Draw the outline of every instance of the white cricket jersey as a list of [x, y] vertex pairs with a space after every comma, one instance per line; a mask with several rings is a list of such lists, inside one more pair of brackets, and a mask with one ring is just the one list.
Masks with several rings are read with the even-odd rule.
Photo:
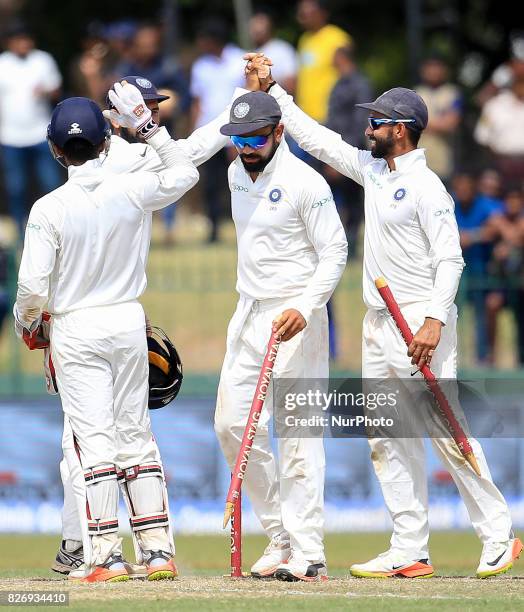
[[238, 157], [230, 166], [228, 174], [232, 206], [232, 214], [236, 229], [238, 248], [238, 273], [237, 290], [241, 296], [255, 300], [291, 297], [289, 306], [298, 309], [307, 321], [313, 310], [325, 305], [340, 279], [347, 261], [347, 240], [329, 186], [323, 177], [291, 153], [283, 140], [271, 161], [253, 183]]
[[38, 316], [46, 303], [51, 314], [60, 314], [79, 309], [134, 301], [145, 291], [146, 281], [144, 251], [144, 225], [152, 212], [173, 203], [198, 182], [198, 172], [181, 148], [170, 137], [164, 127], [147, 141], [161, 159], [164, 169], [157, 173], [145, 172], [115, 174], [98, 159], [68, 168], [69, 178], [65, 184], [38, 200], [31, 209], [25, 235], [24, 249], [20, 266], [16, 310], [22, 323], [29, 324]]
[[277, 84], [269, 90], [282, 108], [284, 125], [299, 146], [364, 187], [365, 195], [365, 229], [363, 291], [364, 302], [370, 309], [383, 309], [385, 305], [375, 286], [375, 279], [382, 276], [386, 279], [398, 304], [428, 301], [426, 315], [446, 323], [449, 311], [454, 301], [464, 264], [461, 251], [453, 201], [438, 176], [427, 167], [424, 151], [419, 148], [395, 159], [395, 171], [390, 171], [385, 160], [373, 158], [369, 151], [360, 150], [343, 141], [340, 135], [320, 125], [297, 107], [290, 96]]

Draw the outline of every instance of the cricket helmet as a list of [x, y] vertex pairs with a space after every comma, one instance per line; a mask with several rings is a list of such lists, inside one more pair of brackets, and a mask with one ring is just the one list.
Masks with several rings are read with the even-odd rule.
[[163, 330], [157, 327], [152, 327], [152, 334], [147, 337], [149, 368], [149, 399], [148, 403], [150, 409], [157, 409], [165, 406], [175, 399], [181, 387], [183, 376], [183, 369], [181, 360], [177, 351], [174, 345]]

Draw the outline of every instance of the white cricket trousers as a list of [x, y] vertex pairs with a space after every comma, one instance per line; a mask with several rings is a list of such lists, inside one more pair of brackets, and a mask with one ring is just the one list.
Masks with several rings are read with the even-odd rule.
[[[392, 548], [401, 552], [413, 559], [429, 558], [428, 492], [423, 438], [378, 438], [369, 440], [374, 468], [382, 489], [383, 496], [393, 521]], [[460, 454], [451, 437], [439, 438], [432, 437], [431, 441], [435, 451], [444, 466], [450, 473], [461, 495], [475, 530], [482, 543], [507, 541], [512, 527], [510, 513], [504, 498], [493, 482], [481, 447], [477, 440], [469, 438], [474, 453], [477, 459], [482, 475], [478, 476]], [[369, 310], [365, 315], [363, 326], [362, 358], [364, 379], [409, 379], [416, 369], [407, 355], [407, 348], [391, 316], [384, 310], [379, 311]], [[446, 325], [442, 327], [441, 338], [431, 361], [431, 369], [438, 379], [455, 379], [457, 372], [457, 337], [456, 332], [457, 310], [454, 304], [449, 315]], [[427, 302], [404, 305], [401, 310], [413, 333], [417, 332], [424, 322]], [[413, 406], [415, 412], [420, 406]]]
[[[51, 330], [52, 353], [64, 415], [63, 449], [80, 523], [86, 566], [103, 563], [112, 552], [121, 553], [120, 540], [112, 534], [93, 536], [88, 531], [89, 503], [97, 507], [102, 516], [108, 511], [112, 518], [118, 505], [118, 487], [113, 476], [109, 500], [88, 497], [85, 475], [86, 471], [111, 466], [121, 470], [130, 467], [160, 461], [157, 445], [152, 436], [148, 411], [148, 362], [144, 312], [142, 307], [137, 301], [108, 306], [84, 309], [53, 316]], [[69, 524], [73, 521], [71, 506], [66, 510]], [[70, 490], [65, 495], [70, 502]]]
[[[323, 438], [279, 438], [278, 443], [278, 468], [270, 443], [268, 426], [273, 407], [273, 395], [271, 390], [267, 396], [259, 422], [243, 484], [254, 510], [269, 538], [281, 535], [285, 538], [289, 535], [291, 548], [294, 555], [313, 562], [325, 561], [323, 541], [323, 498], [325, 467]], [[231, 470], [235, 463], [271, 332], [273, 319], [289, 306], [290, 300], [274, 299], [254, 302], [241, 297], [228, 329], [227, 349], [220, 377], [215, 417], [215, 428], [222, 450]], [[328, 378], [328, 329], [326, 308], [315, 310], [306, 328], [289, 341], [281, 343], [274, 367], [274, 378]]]

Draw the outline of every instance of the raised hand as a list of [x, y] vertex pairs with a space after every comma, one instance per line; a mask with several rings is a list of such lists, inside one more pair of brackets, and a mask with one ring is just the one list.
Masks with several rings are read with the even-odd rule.
[[114, 83], [113, 89], [109, 90], [108, 96], [115, 109], [108, 111], [104, 111], [104, 116], [120, 126], [137, 130], [143, 138], [148, 138], [154, 134], [157, 130], [158, 126], [152, 119], [152, 115], [137, 87], [125, 81]]
[[[246, 80], [248, 87], [254, 91], [260, 89], [266, 92], [270, 85], [274, 82], [272, 77], [270, 68], [273, 64], [272, 60], [264, 55], [263, 53], [246, 53], [243, 58], [247, 60], [246, 69]], [[259, 82], [258, 88], [257, 87], [252, 73], [255, 72]]]

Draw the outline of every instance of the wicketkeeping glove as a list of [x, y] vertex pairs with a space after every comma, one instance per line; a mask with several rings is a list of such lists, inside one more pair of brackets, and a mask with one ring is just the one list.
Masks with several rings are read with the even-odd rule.
[[23, 340], [27, 347], [31, 350], [47, 348], [50, 343], [49, 339], [50, 317], [49, 313], [45, 312], [36, 320], [33, 323], [30, 328], [25, 327], [18, 318], [18, 314], [15, 307], [15, 331], [18, 337]]
[[140, 91], [132, 84], [122, 81], [122, 83], [116, 82], [113, 87], [108, 93], [108, 97], [115, 108], [109, 111], [104, 111], [104, 116], [109, 119], [117, 123], [122, 127], [134, 129], [145, 139], [149, 138], [157, 131], [159, 126], [153, 121], [151, 112], [147, 107]]

